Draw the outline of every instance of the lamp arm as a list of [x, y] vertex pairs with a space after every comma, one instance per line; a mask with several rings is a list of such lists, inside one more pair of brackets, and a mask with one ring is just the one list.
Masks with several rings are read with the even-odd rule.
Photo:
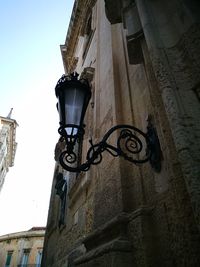
[[[112, 156], [116, 157], [120, 156], [129, 161], [135, 164], [139, 164], [144, 163], [148, 161], [152, 164], [152, 158], [154, 166], [152, 166], [158, 173], [160, 170], [161, 153], [159, 141], [157, 136], [156, 131], [152, 125], [148, 125], [147, 129], [147, 133], [145, 133], [133, 126], [124, 124], [126, 125], [117, 125], [111, 128], [104, 136], [102, 140], [98, 143], [94, 145], [91, 139], [90, 142], [90, 147], [87, 153], [86, 158], [86, 162], [79, 165], [73, 167], [68, 157], [74, 157], [66, 150], [62, 152], [59, 159], [61, 166], [65, 169], [70, 172], [74, 172], [87, 171], [91, 165], [95, 165], [99, 164], [102, 160], [102, 153], [105, 151], [109, 152]], [[117, 141], [115, 147], [107, 142], [109, 138], [110, 138], [114, 133], [118, 134]], [[139, 156], [140, 154], [143, 155], [141, 159]]]

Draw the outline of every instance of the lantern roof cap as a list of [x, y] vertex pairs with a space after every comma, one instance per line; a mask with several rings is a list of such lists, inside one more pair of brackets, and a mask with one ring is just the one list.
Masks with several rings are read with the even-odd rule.
[[91, 91], [90, 88], [88, 80], [84, 78], [80, 78], [78, 81], [78, 77], [80, 75], [76, 72], [74, 72], [69, 75], [67, 75], [63, 74], [60, 79], [59, 79], [55, 88], [55, 93], [57, 97], [58, 95], [60, 90], [63, 86], [68, 87], [75, 86], [76, 84], [76, 87], [83, 88], [86, 90]]

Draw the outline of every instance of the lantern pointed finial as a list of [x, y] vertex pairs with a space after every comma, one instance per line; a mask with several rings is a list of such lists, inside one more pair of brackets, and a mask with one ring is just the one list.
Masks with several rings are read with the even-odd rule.
[[71, 76], [71, 80], [77, 80], [79, 75], [77, 72], [73, 72], [69, 75]]

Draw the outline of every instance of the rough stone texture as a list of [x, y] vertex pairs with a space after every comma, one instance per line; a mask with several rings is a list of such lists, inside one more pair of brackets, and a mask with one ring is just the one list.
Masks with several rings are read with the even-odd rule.
[[132, 257], [131, 253], [132, 249], [130, 241], [127, 240], [127, 234], [126, 227], [127, 229], [128, 218], [127, 214], [123, 213], [115, 217], [107, 223], [102, 226], [97, 228], [94, 232], [88, 235], [83, 241], [85, 245], [87, 252], [84, 256], [79, 257], [75, 262], [76, 266], [86, 266], [96, 263], [101, 266], [121, 266], [122, 262], [126, 263], [126, 266], [132, 266]]
[[[199, 86], [200, 82], [199, 67], [199, 42], [200, 36], [197, 15], [193, 16], [192, 2], [182, 1], [153, 1], [139, 0], [135, 2], [144, 35], [136, 40], [139, 51], [142, 52], [142, 60], [131, 66], [129, 58], [135, 55], [129, 53], [127, 45], [127, 31], [122, 23], [110, 24], [105, 14], [104, 1], [97, 1], [87, 1], [87, 5], [82, 9], [75, 9], [65, 45], [67, 54], [62, 54], [65, 66], [68, 71], [75, 70], [80, 73], [87, 67], [95, 68], [95, 74], [92, 81], [92, 98], [86, 114], [86, 139], [83, 144], [82, 155], [83, 161], [89, 147], [88, 140], [92, 135], [94, 143], [99, 142], [108, 129], [117, 124], [132, 124], [146, 132], [147, 119], [150, 115], [159, 138], [163, 156], [161, 172], [155, 173], [148, 163], [141, 166], [136, 166], [122, 159], [115, 159], [105, 152], [101, 164], [92, 167], [86, 174], [72, 175], [66, 174], [70, 184], [67, 198], [66, 225], [58, 229], [59, 203], [52, 188], [51, 198], [45, 245], [43, 267], [53, 267], [76, 266], [84, 267], [97, 266], [134, 266], [143, 267], [200, 266], [200, 257], [199, 253], [200, 241], [199, 229], [200, 197], [199, 166], [200, 134]], [[87, 17], [92, 11], [92, 25], [90, 39], [83, 35], [82, 19]], [[106, 1], [107, 16], [113, 16], [113, 1]], [[123, 22], [127, 13], [121, 8], [121, 18]], [[76, 1], [76, 7], [81, 7], [84, 1]], [[131, 1], [117, 1], [120, 6]], [[117, 134], [108, 141], [115, 143]], [[130, 6], [123, 5], [126, 9]]]
[[[200, 144], [197, 138], [194, 139], [192, 132], [199, 136], [199, 130], [193, 122], [197, 121], [200, 113], [198, 101], [194, 99], [193, 87], [190, 83], [192, 72], [193, 80], [193, 84], [199, 84], [199, 77], [198, 73], [199, 65], [199, 55], [197, 55], [195, 51], [198, 50], [199, 44], [199, 24], [191, 23], [190, 18], [184, 26], [178, 31], [177, 32], [175, 40], [170, 29], [166, 32], [171, 42], [168, 44], [162, 36], [156, 36], [156, 34], [152, 27], [155, 27], [154, 22], [162, 31], [166, 28], [162, 25], [162, 20], [158, 18], [156, 22], [152, 21], [147, 11], [147, 6], [143, 1], [142, 3], [138, 4], [146, 38], [150, 53], [155, 74], [162, 92], [162, 98], [171, 127], [173, 137], [182, 167], [185, 179], [191, 199], [192, 204], [195, 215], [199, 225], [199, 214], [200, 210], [199, 205], [199, 190], [200, 186], [199, 181], [199, 148]], [[173, 47], [169, 47], [177, 38], [179, 35], [179, 42]], [[164, 6], [157, 6], [153, 11], [164, 10]], [[193, 57], [195, 52], [195, 57], [194, 64], [190, 63]], [[187, 92], [187, 98], [186, 95], [186, 89], [188, 84], [190, 84], [190, 88]], [[167, 49], [165, 47], [161, 48], [162, 45], [161, 40], [163, 41]], [[181, 20], [178, 16], [174, 20]], [[195, 147], [189, 143], [195, 143]], [[193, 111], [191, 115], [191, 105]], [[182, 80], [182, 85], [179, 81]], [[184, 34], [181, 33], [185, 30]]]

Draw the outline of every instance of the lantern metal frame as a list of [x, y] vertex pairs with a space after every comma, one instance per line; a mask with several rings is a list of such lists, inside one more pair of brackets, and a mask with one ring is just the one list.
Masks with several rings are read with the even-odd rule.
[[[124, 159], [137, 165], [145, 163], [149, 161], [152, 167], [156, 172], [160, 172], [161, 170], [162, 152], [156, 130], [153, 125], [149, 117], [147, 128], [147, 132], [145, 133], [139, 129], [131, 125], [124, 124], [115, 126], [108, 130], [100, 142], [94, 145], [92, 139], [89, 140], [90, 144], [90, 147], [87, 152], [86, 157], [86, 161], [83, 163], [80, 162], [79, 151], [76, 147], [82, 145], [83, 138], [85, 133], [83, 121], [87, 106], [86, 106], [82, 113], [83, 117], [80, 125], [70, 124], [66, 124], [62, 121], [60, 121], [60, 126], [58, 130], [59, 134], [63, 137], [62, 142], [64, 139], [66, 148], [60, 155], [59, 158], [60, 165], [66, 170], [70, 172], [75, 172], [88, 171], [92, 165], [96, 165], [100, 163], [103, 157], [102, 154], [106, 151], [114, 157], [123, 157]], [[59, 91], [66, 86], [68, 86], [72, 80], [74, 85], [82, 87], [83, 81], [89, 93], [90, 86], [87, 80], [77, 79], [78, 75], [73, 73], [69, 76], [62, 76], [56, 86], [56, 95], [59, 99]], [[115, 145], [109, 143], [109, 141], [113, 135], [117, 135], [117, 139]], [[67, 134], [66, 128], [72, 128], [71, 134]], [[141, 154], [143, 158], [139, 158]]]

